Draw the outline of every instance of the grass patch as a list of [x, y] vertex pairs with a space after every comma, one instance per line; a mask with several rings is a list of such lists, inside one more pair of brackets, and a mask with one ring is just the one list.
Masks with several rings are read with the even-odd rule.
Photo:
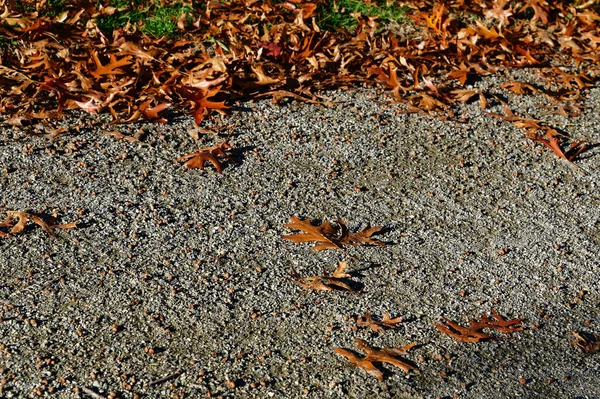
[[178, 30], [177, 23], [178, 18], [184, 13], [187, 17], [187, 21], [191, 20], [191, 14], [193, 10], [191, 6], [178, 3], [163, 5], [157, 2], [152, 2], [136, 0], [130, 2], [122, 0], [109, 1], [109, 5], [117, 9], [112, 15], [101, 15], [96, 18], [96, 24], [104, 33], [109, 34], [114, 30], [125, 26], [128, 22], [132, 24], [137, 24], [143, 32], [153, 37], [158, 38], [165, 36], [175, 36]]
[[356, 0], [340, 0], [338, 1], [329, 1], [318, 5], [318, 16], [317, 20], [320, 28], [331, 31], [343, 29], [353, 31], [357, 25], [357, 20], [351, 14], [359, 13], [365, 16], [372, 17], [377, 17], [379, 21], [383, 26], [392, 22], [399, 23], [403, 21], [406, 13], [410, 8], [406, 6], [398, 6], [396, 2], [380, 1], [371, 1], [371, 2]]
[[7, 38], [0, 36], [0, 50], [5, 50], [14, 47], [18, 45], [18, 43], [16, 40]]
[[155, 37], [172, 36], [177, 30], [177, 20], [182, 14], [186, 15], [188, 20], [191, 19], [191, 14], [192, 9], [190, 6], [178, 5], [172, 5], [174, 6], [161, 7], [154, 9], [154, 11], [143, 23], [142, 30], [148, 34]]

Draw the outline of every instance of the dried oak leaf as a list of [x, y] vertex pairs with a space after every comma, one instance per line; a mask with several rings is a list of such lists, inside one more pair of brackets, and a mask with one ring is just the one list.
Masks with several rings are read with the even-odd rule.
[[[506, 115], [502, 115], [489, 112], [487, 114], [494, 117], [511, 122], [517, 127], [523, 130], [526, 134], [528, 139], [539, 142], [554, 152], [559, 157], [566, 160], [572, 164], [576, 157], [591, 148], [584, 140], [580, 141], [574, 141], [566, 152], [561, 147], [562, 141], [569, 139], [556, 130], [548, 126], [542, 124], [542, 121], [534, 119], [520, 117], [510, 110], [506, 104], [504, 104], [504, 111]], [[545, 138], [538, 133], [543, 130]]]
[[344, 245], [375, 244], [382, 246], [386, 244], [381, 241], [370, 237], [381, 230], [382, 226], [370, 227], [368, 226], [360, 232], [354, 233], [350, 232], [346, 227], [343, 221], [338, 220], [338, 226], [333, 225], [327, 221], [325, 221], [319, 225], [313, 225], [309, 219], [300, 219], [296, 216], [292, 216], [290, 222], [283, 226], [302, 231], [303, 233], [282, 236], [282, 238], [290, 240], [298, 243], [303, 242], [317, 242], [321, 243], [312, 247], [316, 250], [333, 249], [339, 249], [343, 250]]
[[594, 335], [587, 333], [572, 331], [572, 334], [577, 338], [570, 343], [577, 348], [586, 353], [595, 353], [600, 351], [600, 335]]
[[216, 95], [220, 90], [222, 86], [217, 86], [210, 89], [199, 89], [192, 87], [183, 87], [179, 89], [180, 94], [194, 104], [195, 108], [193, 112], [196, 125], [199, 125], [204, 118], [204, 115], [212, 110], [222, 113], [224, 113], [224, 109], [231, 108], [223, 102], [219, 102], [209, 101], [208, 99]]
[[390, 316], [387, 311], [381, 321], [373, 320], [372, 315], [368, 310], [363, 316], [357, 318], [356, 322], [358, 326], [366, 326], [370, 327], [373, 332], [379, 332], [389, 328], [390, 329], [397, 329], [396, 324], [403, 322], [403, 317], [390, 318]]
[[324, 290], [329, 291], [337, 289], [338, 290], [343, 290], [353, 292], [355, 291], [345, 280], [349, 278], [349, 274], [345, 273], [345, 269], [349, 266], [346, 261], [341, 261], [331, 276], [326, 273], [322, 277], [314, 276], [301, 276], [292, 268], [290, 275], [293, 282], [309, 290]]
[[515, 81], [512, 81], [501, 85], [500, 84], [500, 88], [504, 88], [510, 91], [515, 94], [519, 95], [530, 94], [536, 94], [539, 90], [533, 86], [527, 83]]
[[110, 54], [110, 61], [107, 65], [102, 65], [96, 53], [92, 51], [91, 55], [96, 67], [95, 71], [91, 71], [92, 76], [98, 78], [104, 75], [113, 75], [124, 74], [124, 72], [116, 68], [118, 68], [122, 66], [126, 66], [132, 64], [128, 61], [131, 59], [131, 56], [126, 56], [118, 60], [114, 54]]
[[554, 129], [546, 127], [546, 138], [543, 138], [538, 135], [528, 135], [529, 139], [539, 142], [551, 150], [559, 157], [571, 162], [580, 154], [588, 150], [591, 147], [583, 141], [574, 141], [569, 149], [565, 152], [561, 147], [562, 136]]
[[[18, 234], [23, 232], [28, 221], [30, 220], [44, 229], [49, 236], [55, 236], [53, 230], [57, 228], [68, 229], [77, 227], [77, 223], [73, 222], [65, 224], [55, 224], [54, 218], [46, 221], [37, 215], [18, 211], [7, 211], [7, 217], [4, 221], [0, 223], [0, 228], [12, 228], [7, 232], [2, 232], [0, 229], [0, 237], [10, 237], [15, 234]], [[18, 222], [14, 223], [15, 219]]]
[[469, 319], [470, 327], [465, 327], [461, 326], [457, 323], [443, 316], [445, 323], [440, 323], [435, 325], [440, 331], [461, 342], [476, 342], [503, 339], [491, 335], [482, 331], [484, 329], [492, 329], [505, 334], [510, 334], [522, 331], [523, 327], [518, 325], [524, 320], [521, 319], [506, 320], [499, 314], [492, 310], [491, 318], [484, 313], [480, 321]]
[[355, 366], [364, 370], [368, 373], [376, 377], [379, 381], [383, 381], [383, 372], [373, 363], [390, 363], [400, 368], [407, 373], [413, 370], [418, 371], [418, 368], [400, 357], [406, 355], [411, 348], [415, 346], [414, 342], [401, 348], [385, 348], [378, 350], [370, 346], [363, 340], [356, 338], [357, 348], [367, 353], [363, 358], [353, 351], [342, 348], [334, 348], [335, 352], [345, 357]]
[[204, 171], [204, 164], [207, 162], [212, 162], [218, 173], [222, 173], [223, 167], [218, 157], [226, 158], [230, 161], [236, 163], [225, 151], [234, 148], [225, 141], [224, 141], [212, 147], [204, 148], [200, 149], [195, 152], [185, 155], [177, 159], [176, 161], [188, 160], [183, 165], [184, 167], [191, 168], [198, 168]]

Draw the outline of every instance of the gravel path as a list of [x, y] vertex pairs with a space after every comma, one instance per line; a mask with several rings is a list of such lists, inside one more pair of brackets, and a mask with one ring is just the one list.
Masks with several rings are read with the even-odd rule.
[[[228, 163], [221, 176], [208, 164], [205, 171], [187, 170], [173, 161], [181, 155], [223, 140], [201, 132], [197, 143], [189, 135], [195, 130], [191, 116], [174, 114], [167, 125], [103, 126], [102, 119], [82, 114], [65, 121], [66, 127], [98, 123], [51, 139], [28, 136], [9, 126], [0, 130], [1, 208], [58, 214], [59, 222], [80, 221], [78, 229], [58, 230], [55, 239], [33, 224], [21, 235], [0, 240], [0, 387], [2, 397], [50, 396], [62, 398], [203, 397], [269, 398], [412, 398], [459, 397], [592, 398], [600, 396], [600, 354], [584, 354], [569, 344], [574, 330], [600, 334], [600, 193], [600, 161], [596, 147], [576, 163], [589, 173], [585, 176], [506, 122], [485, 115], [476, 103], [458, 109], [459, 122], [445, 121], [407, 113], [373, 89], [324, 93], [337, 103], [329, 107], [291, 102], [278, 106], [266, 101], [240, 105], [222, 123], [215, 115], [207, 125], [234, 143], [236, 164]], [[296, 244], [280, 238], [291, 231], [283, 226], [292, 215], [334, 221], [341, 218], [353, 232], [370, 224], [386, 227], [378, 237], [390, 244], [385, 247], [351, 247], [346, 251], [314, 251], [309, 244]], [[507, 97], [513, 110], [541, 118], [577, 138], [600, 143], [600, 88], [585, 92], [583, 115], [567, 119], [539, 106], [550, 104], [540, 96]], [[510, 318], [523, 317], [525, 330], [503, 340], [481, 343], [461, 343], [441, 334], [434, 326], [445, 316], [463, 324], [493, 309]], [[382, 383], [332, 351], [334, 347], [353, 348], [355, 336], [378, 348], [419, 344], [406, 355], [422, 372], [407, 374], [390, 364]], [[291, 267], [301, 274], [321, 275], [346, 258], [360, 293], [306, 291], [289, 280]], [[377, 334], [356, 326], [354, 319], [368, 311], [380, 318], [385, 312], [405, 318], [398, 329]], [[133, 135], [141, 130], [141, 144], [119, 141], [102, 133], [110, 129]], [[491, 90], [512, 77], [483, 79], [477, 85]]]

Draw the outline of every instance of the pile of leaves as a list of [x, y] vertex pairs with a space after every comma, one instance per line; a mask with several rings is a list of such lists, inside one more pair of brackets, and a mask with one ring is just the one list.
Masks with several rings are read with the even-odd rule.
[[[198, 124], [212, 109], [222, 112], [226, 107], [222, 100], [270, 95], [277, 99], [288, 96], [313, 99], [317, 90], [344, 87], [359, 83], [384, 85], [415, 112], [448, 112], [449, 105], [478, 96], [484, 105], [486, 94], [460, 88], [473, 78], [509, 68], [539, 67], [549, 84], [556, 84], [559, 90], [536, 88], [556, 100], [569, 103], [574, 108], [581, 91], [593, 85], [599, 77], [600, 7], [597, 1], [522, 1], [490, 0], [473, 3], [460, 0], [442, 2], [426, 0], [388, 3], [388, 9], [401, 8], [405, 11], [405, 24], [416, 32], [403, 38], [383, 23], [386, 19], [352, 12], [356, 24], [333, 31], [319, 11], [332, 5], [329, 0], [249, 1], [234, 0], [198, 2], [171, 16], [175, 36], [155, 37], [147, 34], [148, 26], [133, 17], [107, 31], [105, 22], [120, 15], [121, 8], [83, 0], [61, 2], [61, 9], [52, 13], [44, 12], [43, 3], [4, 1], [0, 30], [0, 111], [10, 115], [14, 124], [33, 118], [62, 118], [65, 109], [82, 109], [88, 112], [111, 112], [114, 122], [131, 122], [141, 119], [164, 121], [158, 114], [169, 107], [192, 112]], [[505, 89], [523, 93], [532, 90], [518, 83]]]

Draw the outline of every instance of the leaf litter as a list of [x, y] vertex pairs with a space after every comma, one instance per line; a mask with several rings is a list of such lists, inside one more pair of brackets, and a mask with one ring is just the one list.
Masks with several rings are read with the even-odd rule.
[[[317, 92], [357, 84], [380, 85], [390, 90], [398, 103], [404, 104], [409, 112], [417, 112], [442, 118], [453, 117], [452, 105], [478, 95], [481, 107], [488, 107], [486, 90], [471, 94], [467, 85], [476, 77], [494, 74], [511, 69], [536, 67], [548, 86], [560, 87], [554, 91], [544, 90], [543, 94], [565, 110], [588, 89], [596, 84], [600, 75], [600, 56], [597, 23], [600, 18], [600, 4], [596, 2], [547, 2], [528, 0], [520, 3], [488, 0], [475, 3], [455, 0], [443, 3], [430, 0], [414, 0], [402, 3], [405, 11], [404, 23], [413, 26], [416, 33], [409, 37], [400, 37], [384, 27], [386, 21], [357, 12], [351, 15], [356, 21], [352, 28], [328, 30], [327, 19], [320, 14], [319, 1], [294, 2], [230, 0], [191, 9], [185, 17], [177, 19], [175, 36], [158, 38], [147, 36], [143, 20], [131, 20], [125, 25], [103, 30], [101, 18], [123, 11], [115, 8], [99, 8], [98, 2], [84, 1], [61, 1], [62, 12], [53, 14], [41, 12], [42, 6], [24, 7], [28, 2], [4, 2], [2, 17], [7, 23], [0, 27], [0, 36], [11, 43], [0, 51], [1, 60], [0, 111], [16, 122], [22, 117], [30, 119], [63, 119], [67, 110], [81, 109], [87, 112], [111, 112], [114, 123], [133, 123], [141, 118], [162, 123], [166, 121], [157, 114], [167, 108], [191, 113], [198, 125], [213, 112], [226, 113], [232, 99], [254, 99], [267, 95], [279, 100], [282, 95], [318, 102]], [[583, 150], [558, 150], [551, 137], [540, 137], [541, 143], [572, 163]], [[523, 82], [510, 82], [499, 87], [517, 94], [539, 93], [542, 89]]]

